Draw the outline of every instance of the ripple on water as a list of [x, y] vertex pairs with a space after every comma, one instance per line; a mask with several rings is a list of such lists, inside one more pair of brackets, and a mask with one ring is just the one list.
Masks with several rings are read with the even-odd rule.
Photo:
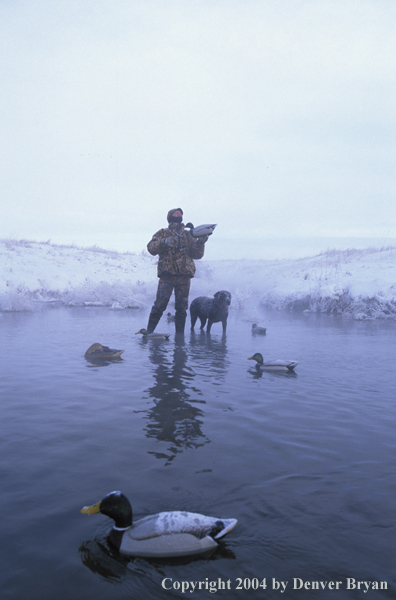
[[[161, 585], [162, 578], [185, 579], [255, 577], [342, 579], [349, 576], [393, 581], [394, 477], [395, 436], [394, 375], [389, 366], [379, 368], [372, 357], [387, 356], [393, 340], [390, 330], [324, 318], [313, 320], [275, 313], [262, 314], [268, 335], [260, 339], [251, 335], [250, 324], [231, 314], [226, 339], [214, 328], [212, 335], [187, 333], [184, 342], [148, 343], [133, 335], [145, 320], [140, 313], [57, 309], [32, 315], [3, 315], [1, 359], [4, 374], [0, 382], [2, 409], [2, 489], [0, 507], [7, 516], [2, 529], [10, 543], [2, 549], [3, 586], [19, 598], [67, 597], [86, 598], [169, 597]], [[87, 519], [78, 512], [84, 504], [93, 503], [114, 489], [122, 489], [131, 499], [136, 517], [161, 510], [182, 509], [238, 519], [238, 525], [210, 558], [162, 561], [126, 560], [114, 554], [105, 541], [109, 520], [101, 514]], [[294, 377], [252, 371], [247, 358], [259, 349], [267, 358], [290, 358], [300, 361]], [[120, 361], [94, 366], [84, 359], [84, 351], [95, 341], [126, 349]], [[240, 598], [235, 590], [229, 597]], [[172, 324], [163, 325], [173, 333]], [[341, 590], [337, 598], [347, 597]]]

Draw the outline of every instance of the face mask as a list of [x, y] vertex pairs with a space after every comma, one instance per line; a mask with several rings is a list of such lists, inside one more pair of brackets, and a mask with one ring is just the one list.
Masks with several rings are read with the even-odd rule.
[[169, 223], [181, 223], [182, 221], [182, 217], [177, 217], [171, 216], [169, 219]]

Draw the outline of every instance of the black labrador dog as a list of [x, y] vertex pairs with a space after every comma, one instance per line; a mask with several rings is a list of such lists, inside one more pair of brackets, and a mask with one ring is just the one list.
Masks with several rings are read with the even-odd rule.
[[231, 302], [231, 294], [227, 291], [223, 290], [215, 293], [214, 298], [202, 297], [195, 298], [191, 303], [190, 307], [191, 325], [191, 330], [193, 330], [197, 319], [199, 317], [201, 324], [201, 329], [203, 329], [208, 319], [207, 333], [210, 333], [210, 330], [213, 323], [222, 322], [223, 330], [223, 335], [226, 331], [228, 312], [228, 308]]

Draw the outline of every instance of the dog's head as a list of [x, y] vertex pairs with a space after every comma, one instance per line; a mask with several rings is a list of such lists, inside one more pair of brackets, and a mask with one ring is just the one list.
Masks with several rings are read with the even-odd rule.
[[222, 290], [220, 291], [219, 291], [214, 294], [214, 298], [217, 305], [222, 306], [229, 306], [231, 302], [231, 293], [227, 291], [223, 290]]

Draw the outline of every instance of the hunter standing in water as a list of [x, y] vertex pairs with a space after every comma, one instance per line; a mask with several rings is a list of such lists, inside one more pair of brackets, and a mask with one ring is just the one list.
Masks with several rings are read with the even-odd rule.
[[150, 313], [147, 328], [147, 333], [153, 333], [168, 303], [173, 290], [175, 295], [175, 323], [176, 333], [182, 334], [184, 330], [188, 304], [188, 299], [191, 279], [194, 275], [196, 268], [193, 259], [201, 259], [204, 254], [205, 244], [209, 236], [193, 237], [189, 231], [185, 230], [185, 226], [182, 222], [183, 212], [181, 208], [169, 210], [167, 215], [168, 227], [160, 230], [154, 234], [147, 246], [148, 252], [154, 256], [159, 256], [157, 273], [159, 280], [156, 298]]

